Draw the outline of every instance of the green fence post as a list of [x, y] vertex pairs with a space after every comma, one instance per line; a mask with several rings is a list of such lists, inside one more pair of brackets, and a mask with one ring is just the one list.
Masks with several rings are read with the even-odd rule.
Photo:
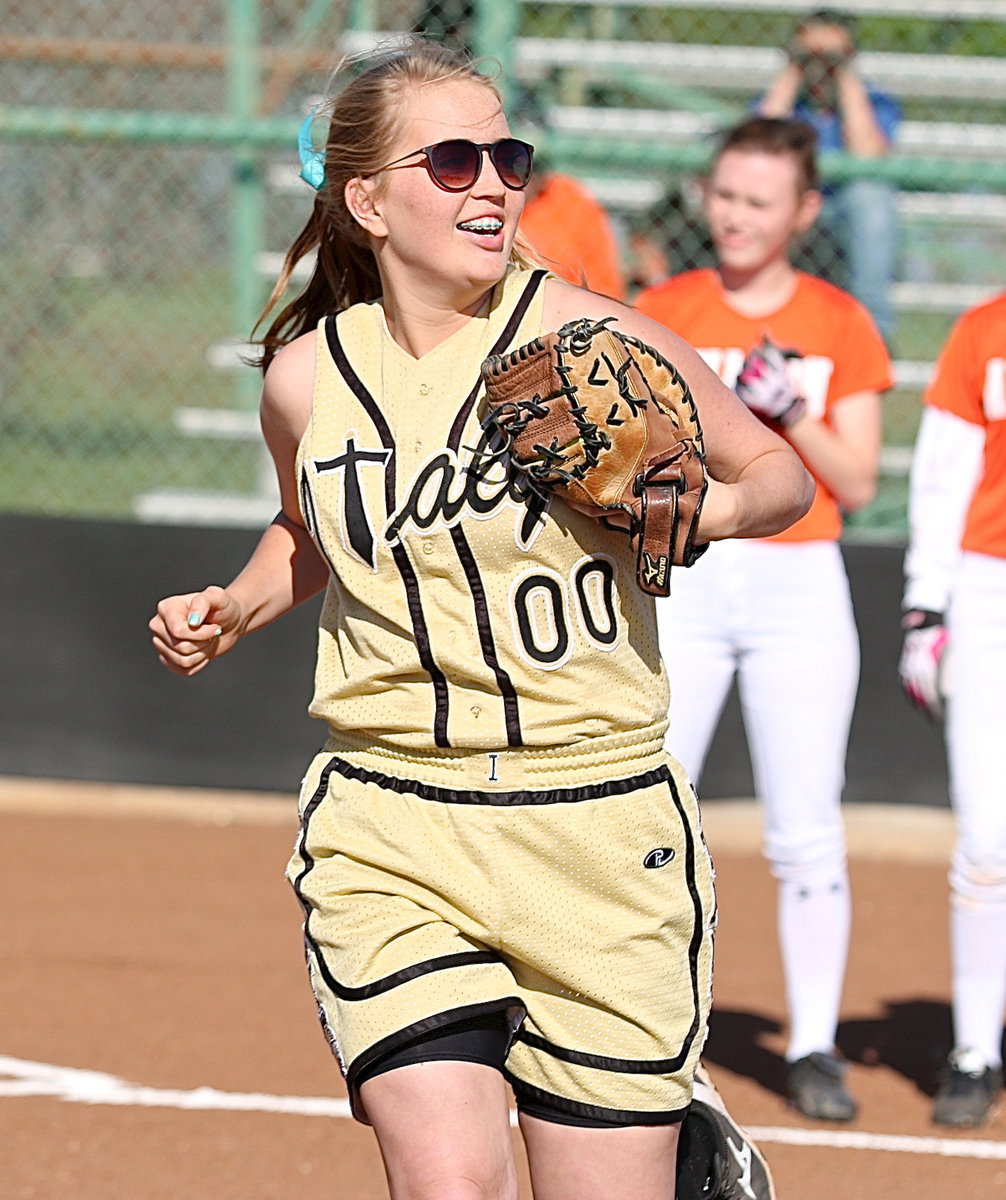
[[347, 30], [355, 32], [362, 31], [373, 31], [376, 27], [376, 17], [374, 0], [349, 0], [346, 22]]
[[497, 84], [504, 100], [504, 108], [508, 108], [513, 92], [513, 68], [514, 46], [519, 26], [519, 0], [472, 0], [473, 15], [471, 49], [476, 58], [496, 59], [501, 68]]
[[[231, 232], [233, 315], [237, 340], [246, 341], [259, 312], [261, 296], [257, 265], [264, 238], [263, 206], [264, 202], [260, 152], [250, 141], [238, 141], [233, 150]], [[257, 115], [261, 84], [259, 64], [259, 0], [229, 0], [227, 74], [229, 112], [236, 122], [250, 125]], [[260, 388], [257, 376], [248, 368], [235, 372], [235, 404], [241, 410], [253, 410], [257, 406]], [[260, 455], [255, 491], [267, 492], [275, 487], [274, 473], [268, 455], [264, 452]]]
[[[235, 142], [232, 155], [233, 171], [231, 213], [231, 238], [234, 333], [240, 340], [246, 339], [259, 312], [261, 295], [257, 266], [257, 259], [263, 244], [263, 186], [259, 152], [251, 141]], [[257, 116], [260, 82], [258, 46], [259, 30], [258, 0], [228, 0], [227, 90], [229, 115], [239, 124], [250, 124]], [[238, 404], [242, 409], [257, 405], [258, 383], [250, 371], [242, 371], [237, 374]]]

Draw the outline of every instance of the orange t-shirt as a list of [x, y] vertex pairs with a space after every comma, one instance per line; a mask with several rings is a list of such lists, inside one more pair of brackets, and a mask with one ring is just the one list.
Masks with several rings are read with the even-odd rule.
[[[883, 391], [893, 386], [891, 364], [885, 345], [865, 307], [847, 293], [814, 276], [798, 272], [796, 289], [790, 301], [776, 312], [757, 318], [746, 317], [729, 306], [715, 269], [692, 270], [641, 292], [634, 301], [639, 311], [665, 325], [694, 347], [725, 384], [732, 388], [747, 354], [767, 335], [777, 346], [802, 356], [789, 361], [789, 372], [812, 417], [829, 424], [834, 407], [845, 397], [864, 391]], [[797, 523], [770, 539], [784, 541], [837, 540], [841, 533], [842, 517], [837, 501], [819, 479], [811, 508]]]
[[984, 459], [982, 473], [969, 505], [961, 544], [964, 550], [1006, 558], [1006, 293], [968, 311], [956, 322], [938, 359], [934, 376], [924, 398], [927, 405], [946, 411], [985, 430]]
[[620, 263], [619, 248], [608, 213], [584, 186], [563, 174], [550, 173], [540, 193], [526, 203], [520, 223], [520, 231], [533, 250], [554, 273], [570, 282], [588, 287], [592, 291], [620, 300], [625, 300], [626, 286]]

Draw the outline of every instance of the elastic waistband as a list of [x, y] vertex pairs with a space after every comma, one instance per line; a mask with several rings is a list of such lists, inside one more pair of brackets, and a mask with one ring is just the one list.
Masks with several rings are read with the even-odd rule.
[[668, 761], [663, 749], [666, 721], [645, 729], [626, 734], [587, 739], [567, 745], [537, 748], [503, 748], [496, 750], [444, 750], [414, 751], [375, 742], [363, 743], [333, 733], [325, 744], [324, 753], [336, 755], [365, 770], [403, 776], [441, 788], [481, 791], [574, 787], [656, 769]]

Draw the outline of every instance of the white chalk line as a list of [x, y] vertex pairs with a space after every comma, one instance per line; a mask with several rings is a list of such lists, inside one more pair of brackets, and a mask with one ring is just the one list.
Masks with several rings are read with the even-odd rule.
[[894, 1152], [949, 1157], [1006, 1161], [1006, 1142], [902, 1135], [886, 1135], [850, 1130], [836, 1131], [782, 1127], [745, 1126], [746, 1131], [754, 1142], [810, 1147]]
[[[348, 1100], [341, 1098], [282, 1096], [259, 1093], [226, 1092], [206, 1086], [190, 1090], [163, 1089], [135, 1084], [107, 1073], [28, 1061], [0, 1055], [0, 1099], [46, 1096], [66, 1102], [100, 1105], [163, 1107], [191, 1110], [248, 1111], [348, 1119], [351, 1115]], [[961, 1158], [1006, 1161], [1006, 1142], [984, 1140], [875, 1134], [863, 1131], [750, 1126], [746, 1130], [755, 1142], [817, 1148], [880, 1151]]]
[[206, 1086], [187, 1091], [157, 1088], [134, 1084], [104, 1072], [70, 1068], [0, 1056], [0, 1098], [47, 1096], [68, 1102], [125, 1106], [166, 1107], [193, 1110], [227, 1110], [268, 1112], [346, 1118], [350, 1116], [349, 1100], [339, 1098], [283, 1096], [255, 1093], [226, 1092]]

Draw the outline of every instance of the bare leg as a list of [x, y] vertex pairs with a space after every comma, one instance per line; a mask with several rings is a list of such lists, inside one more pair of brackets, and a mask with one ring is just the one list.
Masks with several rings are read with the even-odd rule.
[[678, 1124], [605, 1129], [561, 1125], [521, 1115], [520, 1124], [527, 1150], [535, 1200], [674, 1200], [677, 1144], [680, 1128]]
[[392, 1200], [517, 1200], [518, 1190], [508, 1106], [508, 1090], [501, 1074], [491, 1066], [461, 1061], [436, 1061], [403, 1066], [368, 1079], [359, 1091], [378, 1139]]

